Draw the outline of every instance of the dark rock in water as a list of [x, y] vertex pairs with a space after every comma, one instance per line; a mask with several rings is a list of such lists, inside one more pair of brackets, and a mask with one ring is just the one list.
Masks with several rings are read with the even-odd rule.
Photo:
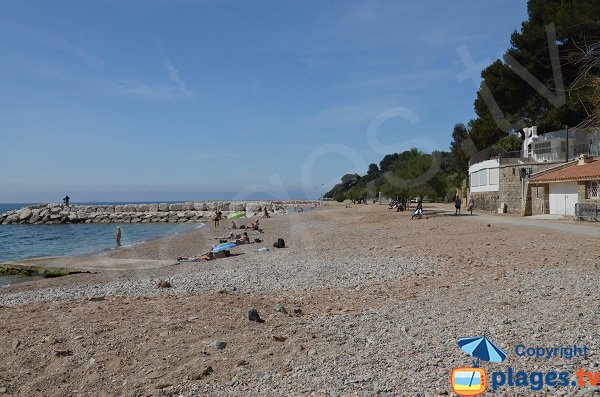
[[257, 310], [253, 308], [248, 311], [248, 319], [251, 321], [259, 323], [263, 323], [264, 321], [260, 316]]

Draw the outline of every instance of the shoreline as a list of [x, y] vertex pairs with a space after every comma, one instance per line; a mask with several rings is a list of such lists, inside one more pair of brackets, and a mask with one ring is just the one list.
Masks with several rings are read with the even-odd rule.
[[[158, 243], [157, 244], [168, 242], [170, 238], [182, 235], [188, 235], [200, 231], [207, 231], [207, 229], [211, 229], [210, 220], [203, 222], [196, 223], [194, 227], [190, 230], [168, 233], [119, 247], [109, 247], [83, 254], [43, 256], [17, 259], [5, 261], [0, 261], [0, 267], [5, 267], [9, 269], [28, 269], [33, 267], [49, 271], [56, 270], [69, 273], [64, 275], [66, 276], [73, 272], [83, 272], [90, 271], [90, 265], [77, 265], [77, 262], [89, 263], [101, 258], [109, 258], [113, 255], [118, 254], [119, 251], [131, 249], [146, 244]], [[296, 214], [295, 212], [287, 212], [284, 208], [284, 212], [275, 213], [271, 216], [278, 216]], [[259, 216], [254, 216], [250, 217], [244, 217], [240, 219], [252, 220], [257, 218], [261, 220], [266, 219]], [[311, 208], [307, 213], [324, 208]], [[220, 221], [224, 224], [229, 222], [226, 218]], [[238, 232], [242, 233], [244, 229], [237, 229]], [[94, 267], [91, 270], [99, 270]], [[177, 262], [175, 257], [173, 262]]]
[[[597, 244], [597, 236], [579, 234], [571, 227], [558, 230], [559, 222], [484, 215], [453, 216], [451, 206], [425, 206], [424, 219], [410, 221], [410, 212], [399, 213], [377, 205], [363, 205], [347, 208], [341, 206], [261, 220], [264, 243], [235, 247], [232, 252], [239, 255], [207, 262], [172, 264], [176, 256], [198, 254], [226, 230], [209, 227], [108, 253], [105, 259], [128, 266], [20, 284], [0, 289], [0, 330], [10, 338], [0, 348], [5, 360], [2, 384], [13, 395], [34, 395], [41, 386], [57, 395], [72, 394], [75, 382], [81, 395], [96, 395], [100, 389], [107, 395], [308, 395], [386, 395], [447, 394], [450, 369], [470, 363], [470, 359], [456, 347], [456, 337], [486, 334], [496, 344], [510, 352], [517, 342], [529, 345], [586, 344], [593, 354], [588, 361], [555, 359], [550, 365], [572, 372], [597, 365], [596, 308], [600, 295], [597, 285], [600, 269], [591, 258], [578, 254]], [[511, 363], [523, 371], [538, 372], [540, 361], [517, 358]], [[255, 308], [265, 323], [248, 321], [248, 309]], [[273, 249], [270, 244], [279, 237], [285, 238], [287, 249]], [[564, 387], [567, 395], [581, 395], [587, 391]], [[159, 280], [169, 281], [171, 288], [158, 288]], [[413, 382], [428, 373], [428, 383]], [[263, 245], [271, 249], [265, 253], [254, 252]], [[556, 390], [548, 389], [537, 394], [554, 395]], [[224, 349], [215, 347], [218, 340], [227, 343]], [[532, 235], [537, 236], [535, 244], [528, 244]]]

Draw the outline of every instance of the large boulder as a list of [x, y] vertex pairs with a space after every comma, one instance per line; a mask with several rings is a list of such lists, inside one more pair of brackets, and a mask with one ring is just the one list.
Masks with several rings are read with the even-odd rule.
[[136, 212], [136, 206], [134, 205], [128, 204], [130, 205], [125, 205], [123, 209], [123, 212], [127, 212], [129, 213]]
[[14, 215], [9, 215], [4, 221], [5, 224], [11, 224], [17, 222], [18, 222], [18, 216], [13, 214]]
[[42, 218], [39, 214], [33, 214], [29, 220], [29, 223], [34, 224], [34, 223], [38, 223]]
[[172, 211], [181, 211], [182, 209], [182, 205], [180, 204], [170, 204], [169, 206], [169, 210]]
[[194, 210], [199, 211], [205, 211], [207, 210], [207, 206], [205, 202], [201, 202], [199, 203], [195, 203], [193, 204]]
[[151, 212], [155, 213], [159, 211], [159, 205], [157, 204], [150, 204], [148, 210], [150, 212]]
[[251, 202], [246, 204], [246, 209], [245, 209], [247, 213], [258, 212], [262, 210], [262, 206], [261, 203], [257, 202]]
[[230, 206], [230, 210], [233, 211], [245, 211], [246, 207], [245, 203], [231, 203]]
[[216, 209], [220, 210], [221, 211], [229, 211], [229, 202], [218, 202], [216, 205]]
[[158, 205], [158, 210], [162, 212], [166, 212], [169, 211], [169, 204], [161, 203], [159, 204]]
[[28, 208], [26, 208], [21, 211], [20, 212], [18, 216], [19, 221], [24, 221], [28, 219], [32, 216], [32, 211]]
[[62, 211], [62, 207], [60, 206], [50, 207], [50, 212], [53, 214], [57, 214], [61, 212]]

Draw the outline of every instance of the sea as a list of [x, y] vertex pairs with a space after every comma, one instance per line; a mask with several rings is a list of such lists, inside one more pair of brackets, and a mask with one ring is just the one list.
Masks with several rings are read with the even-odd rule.
[[[120, 226], [122, 233], [121, 242], [123, 246], [128, 246], [170, 235], [189, 231], [202, 226], [198, 224], [171, 224], [165, 223], [129, 224], [116, 224], [72, 224], [50, 225], [0, 225], [0, 263], [15, 260], [52, 256], [72, 256], [90, 254], [115, 248], [114, 236], [116, 227]], [[0, 276], [0, 287], [19, 282], [30, 280], [26, 277], [16, 276]], [[0, 204], [0, 214], [34, 204], [24, 204]], [[125, 202], [109, 202], [103, 203], [93, 202], [94, 205], [128, 204]], [[90, 203], [77, 203], [81, 204], [92, 204]]]

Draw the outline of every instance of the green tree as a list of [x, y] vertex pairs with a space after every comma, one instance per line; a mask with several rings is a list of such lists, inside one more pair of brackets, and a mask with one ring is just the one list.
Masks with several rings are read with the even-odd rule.
[[468, 173], [469, 157], [465, 151], [466, 142], [470, 139], [470, 134], [464, 124], [460, 123], [454, 126], [452, 134], [452, 140], [450, 148], [449, 169], [451, 173], [457, 174], [459, 178], [461, 177], [465, 178]]
[[[469, 122], [469, 132], [475, 146], [481, 149], [488, 148], [507, 136], [508, 126], [520, 126], [536, 125], [541, 133], [563, 128], [564, 125], [577, 125], [589, 115], [586, 110], [590, 97], [585, 90], [572, 84], [580, 73], [581, 65], [574, 61], [581, 56], [581, 48], [592, 38], [600, 38], [600, 0], [579, 1], [567, 0], [528, 0], [528, 19], [522, 23], [521, 29], [511, 34], [511, 46], [505, 54], [504, 59], [495, 61], [480, 73], [483, 81], [474, 103], [475, 112], [478, 117]], [[547, 28], [551, 25], [555, 27], [556, 39], [554, 43], [558, 50], [561, 76], [565, 87], [570, 87], [564, 105], [553, 104], [520, 76], [512, 66], [510, 60], [514, 60], [521, 65], [544, 86], [556, 95], [563, 93], [556, 86], [554, 71], [548, 46]], [[497, 105], [497, 109], [490, 109], [490, 97]], [[505, 118], [499, 120], [498, 110]]]
[[414, 148], [409, 151], [404, 152], [399, 155], [397, 159], [390, 164], [390, 170], [384, 174], [384, 184], [382, 190], [386, 195], [404, 200], [408, 198], [417, 196], [421, 198], [428, 196], [433, 198], [438, 197], [443, 197], [448, 187], [447, 177], [441, 169], [442, 159], [442, 155], [439, 151], [432, 154], [426, 154]]
[[369, 181], [377, 179], [380, 175], [380, 171], [378, 166], [374, 163], [371, 163], [368, 168], [367, 174], [367, 178]]

